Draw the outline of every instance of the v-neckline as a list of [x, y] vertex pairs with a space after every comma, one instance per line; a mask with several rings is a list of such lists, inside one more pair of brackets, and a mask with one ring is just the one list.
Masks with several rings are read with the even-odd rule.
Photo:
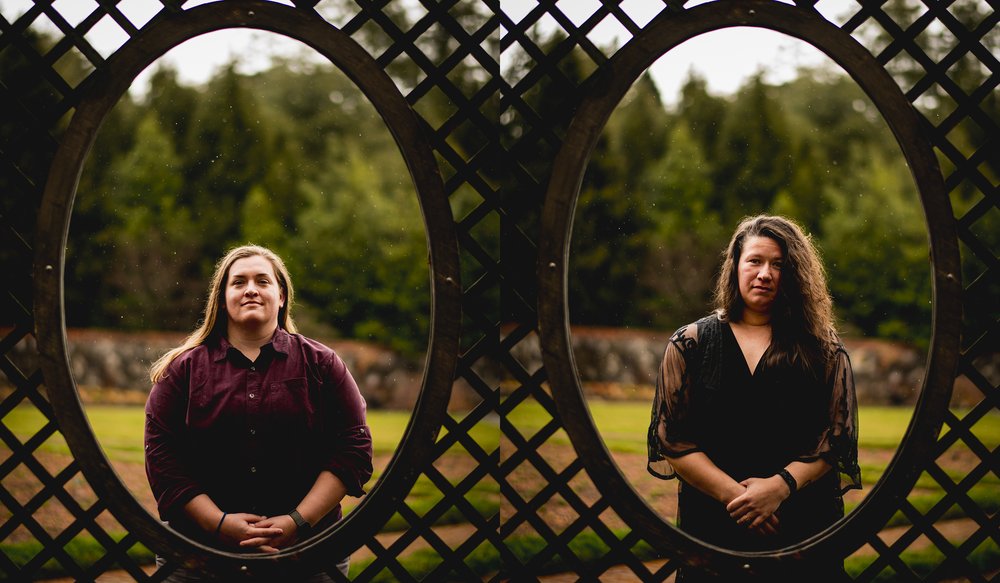
[[752, 368], [745, 352], [739, 342], [732, 327], [731, 322], [725, 322], [725, 323], [732, 339], [735, 344], [744, 364], [744, 368], [749, 374], [751, 378], [756, 378], [761, 365], [764, 360], [764, 358], [772, 346], [772, 342], [770, 341]]

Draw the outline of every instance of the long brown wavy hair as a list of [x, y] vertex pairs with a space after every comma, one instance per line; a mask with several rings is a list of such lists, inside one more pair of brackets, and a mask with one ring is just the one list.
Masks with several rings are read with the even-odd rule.
[[725, 252], [715, 291], [715, 304], [718, 315], [724, 322], [741, 320], [745, 306], [738, 284], [738, 265], [745, 243], [754, 236], [764, 236], [773, 240], [780, 246], [784, 258], [777, 296], [771, 313], [772, 345], [764, 365], [772, 366], [783, 362], [802, 367], [816, 374], [821, 374], [825, 367], [827, 357], [837, 342], [831, 299], [821, 258], [810, 237], [792, 220], [779, 216], [758, 215], [746, 218], [738, 225]]
[[164, 377], [167, 368], [173, 360], [185, 352], [204, 343], [210, 339], [225, 336], [227, 328], [228, 317], [225, 307], [225, 287], [231, 266], [239, 259], [257, 256], [265, 258], [272, 264], [278, 283], [284, 294], [285, 302], [278, 312], [278, 326], [291, 333], [296, 333], [297, 329], [291, 316], [294, 294], [291, 278], [281, 258], [269, 249], [256, 245], [245, 245], [231, 249], [218, 261], [211, 281], [203, 318], [195, 330], [177, 347], [167, 352], [151, 365], [150, 372], [151, 381], [155, 383]]

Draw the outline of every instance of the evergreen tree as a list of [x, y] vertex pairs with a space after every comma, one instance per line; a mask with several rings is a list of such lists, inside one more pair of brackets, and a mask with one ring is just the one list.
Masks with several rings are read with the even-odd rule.
[[182, 85], [178, 82], [176, 69], [168, 65], [158, 66], [150, 78], [148, 92], [145, 98], [147, 106], [155, 112], [161, 126], [170, 134], [174, 144], [185, 144], [190, 140], [188, 136], [195, 124], [195, 119], [192, 114], [197, 108], [202, 96], [197, 88]]
[[649, 225], [648, 203], [639, 187], [643, 168], [652, 163], [664, 149], [667, 116], [653, 84], [644, 76], [634, 84], [626, 97], [609, 119], [592, 153], [583, 181], [574, 220], [569, 270], [569, 301], [571, 318], [574, 322], [605, 325], [635, 325], [640, 323], [640, 275], [648, 254], [648, 241], [644, 234]]
[[92, 147], [79, 181], [68, 235], [64, 278], [66, 283], [64, 297], [67, 325], [75, 327], [119, 325], [112, 317], [113, 311], [104, 303], [94, 300], [113, 296], [115, 292], [109, 278], [109, 267], [116, 262], [116, 235], [125, 219], [116, 207], [116, 197], [118, 178], [114, 173], [120, 161], [136, 148], [137, 128], [142, 112], [127, 93], [108, 114]]
[[739, 92], [723, 120], [713, 158], [716, 172], [713, 178], [716, 188], [714, 203], [723, 210], [723, 220], [735, 225], [740, 217], [767, 210], [780, 189], [787, 184], [794, 170], [794, 147], [781, 104], [769, 95], [770, 90], [759, 73]]
[[343, 336], [377, 341], [412, 354], [425, 347], [430, 309], [425, 239], [415, 196], [398, 156], [394, 165], [391, 152], [376, 153], [346, 144], [346, 155], [317, 186], [305, 183], [300, 186], [308, 203], [298, 218], [300, 232], [290, 244], [294, 261], [289, 267], [295, 272], [302, 301], [312, 306], [325, 324], [331, 326]]
[[842, 187], [825, 189], [833, 210], [824, 217], [821, 242], [838, 316], [847, 325], [845, 330], [869, 336], [899, 339], [926, 348], [930, 338], [931, 297], [930, 270], [926, 229], [913, 185], [901, 162], [884, 156], [873, 149], [859, 153], [853, 180]]
[[727, 235], [727, 229], [721, 222], [719, 212], [710, 205], [714, 187], [711, 179], [712, 171], [703, 148], [683, 119], [678, 119], [670, 133], [666, 154], [646, 171], [642, 183], [642, 190], [647, 203], [647, 214], [650, 224], [647, 256], [639, 275], [642, 292], [640, 304], [643, 326], [670, 329], [703, 316], [710, 304], [712, 288], [721, 243]]
[[151, 111], [141, 119], [136, 131], [136, 147], [114, 165], [111, 206], [122, 221], [118, 230], [113, 233], [113, 261], [107, 267], [107, 279], [115, 291], [106, 320], [121, 328], [184, 329], [196, 320], [203, 303], [205, 279], [193, 276], [192, 267], [199, 263], [197, 232], [192, 227], [192, 208], [179, 203], [177, 195], [183, 187], [182, 163], [169, 134], [162, 127]]
[[729, 107], [725, 98], [713, 96], [707, 91], [707, 81], [693, 70], [681, 88], [679, 101], [675, 108], [673, 119], [682, 120], [689, 127], [692, 137], [700, 144], [702, 149], [707, 155], [716, 152], [718, 141], [724, 118]]
[[266, 175], [271, 157], [271, 141], [252, 94], [242, 87], [242, 80], [231, 65], [208, 85], [202, 98], [198, 101], [184, 147], [184, 190], [181, 202], [191, 208], [193, 222], [200, 228], [202, 247], [202, 273], [209, 277], [216, 258], [224, 249], [240, 242], [239, 216], [243, 202], [252, 187], [261, 182]]

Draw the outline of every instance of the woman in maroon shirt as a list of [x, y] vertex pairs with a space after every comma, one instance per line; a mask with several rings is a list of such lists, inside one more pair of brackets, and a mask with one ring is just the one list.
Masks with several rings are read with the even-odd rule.
[[[298, 334], [290, 314], [294, 288], [281, 258], [259, 245], [233, 248], [217, 265], [201, 325], [183, 343], [160, 358], [151, 368], [153, 387], [146, 405], [145, 453], [147, 474], [161, 518], [183, 534], [207, 544], [251, 551], [274, 552], [306, 537], [310, 530], [323, 528], [341, 518], [340, 501], [346, 495], [360, 496], [373, 471], [371, 435], [365, 419], [365, 402], [342, 360], [328, 347]], [[336, 566], [346, 571], [346, 560]]]

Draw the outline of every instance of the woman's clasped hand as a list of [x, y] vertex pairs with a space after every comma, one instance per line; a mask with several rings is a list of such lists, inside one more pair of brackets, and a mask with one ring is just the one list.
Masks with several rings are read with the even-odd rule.
[[779, 526], [779, 521], [775, 512], [790, 493], [784, 482], [779, 477], [765, 479], [759, 478], [749, 478], [739, 483], [746, 489], [725, 507], [736, 523], [760, 534], [777, 534]]
[[283, 520], [279, 517], [268, 517], [247, 513], [226, 513], [220, 520], [220, 524], [218, 532], [220, 540], [228, 545], [234, 545], [246, 548], [257, 547], [262, 551], [275, 552], [280, 548], [289, 544], [294, 541], [295, 525], [290, 516], [285, 515]]

